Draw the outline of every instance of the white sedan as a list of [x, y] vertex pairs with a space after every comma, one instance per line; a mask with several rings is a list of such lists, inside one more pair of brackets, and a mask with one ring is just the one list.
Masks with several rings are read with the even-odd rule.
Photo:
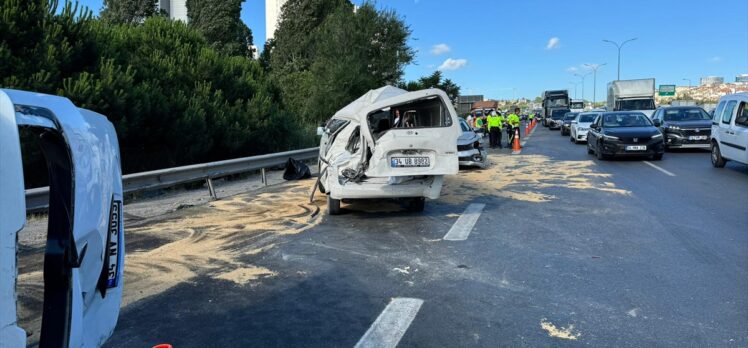
[[573, 121], [572, 121], [570, 133], [570, 141], [575, 143], [587, 141], [587, 134], [589, 130], [590, 126], [598, 115], [600, 115], [600, 111], [592, 111], [590, 112], [585, 112], [579, 113]]

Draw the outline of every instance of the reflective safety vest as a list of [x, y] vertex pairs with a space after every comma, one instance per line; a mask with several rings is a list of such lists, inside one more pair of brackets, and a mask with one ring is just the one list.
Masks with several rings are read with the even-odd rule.
[[481, 128], [483, 125], [483, 120], [480, 118], [476, 118], [475, 125], [475, 127]]
[[530, 119], [528, 120], [533, 120], [535, 115], [531, 113], [532, 114], [529, 114], [528, 118]]
[[519, 116], [513, 113], [509, 115], [506, 122], [514, 127], [516, 127], [520, 126], [520, 120]]
[[487, 120], [488, 126], [488, 128], [489, 132], [492, 128], [496, 127], [500, 129], [501, 129], [501, 120], [499, 116], [488, 116]]

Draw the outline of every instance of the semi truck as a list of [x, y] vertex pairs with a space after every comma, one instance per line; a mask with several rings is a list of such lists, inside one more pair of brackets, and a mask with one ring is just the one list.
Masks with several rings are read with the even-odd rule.
[[543, 93], [543, 97], [542, 112], [541, 116], [543, 125], [548, 127], [553, 110], [560, 109], [569, 109], [570, 102], [568, 90], [548, 90]]
[[647, 79], [623, 80], [612, 81], [608, 85], [607, 108], [610, 111], [639, 111], [650, 117], [651, 117], [655, 110], [655, 78]]
[[585, 105], [584, 100], [578, 99], [572, 99], [570, 103], [570, 111], [573, 112], [583, 112], [585, 108]]

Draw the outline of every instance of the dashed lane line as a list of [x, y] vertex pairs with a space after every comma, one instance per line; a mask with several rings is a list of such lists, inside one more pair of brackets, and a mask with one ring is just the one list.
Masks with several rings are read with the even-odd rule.
[[357, 348], [395, 348], [404, 335], [420, 309], [424, 301], [420, 299], [412, 298], [394, 298], [386, 307], [354, 347]]
[[443, 238], [443, 240], [454, 241], [462, 241], [467, 239], [472, 230], [485, 207], [485, 204], [479, 203], [472, 203], [467, 207], [462, 215], [458, 219]]
[[648, 161], [642, 161], [646, 164], [667, 175], [673, 177], [677, 175], [660, 167]]

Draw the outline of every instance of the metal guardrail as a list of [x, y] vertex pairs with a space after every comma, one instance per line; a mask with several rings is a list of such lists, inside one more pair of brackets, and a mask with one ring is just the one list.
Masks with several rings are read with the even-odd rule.
[[[165, 188], [187, 183], [205, 180], [212, 197], [217, 198], [213, 186], [212, 179], [235, 174], [239, 174], [258, 170], [262, 170], [263, 180], [266, 184], [265, 169], [285, 164], [289, 158], [303, 161], [317, 158], [319, 151], [319, 147], [256, 156], [199, 164], [177, 167], [145, 172], [123, 175], [123, 193], [133, 193], [146, 190]], [[27, 212], [33, 212], [45, 210], [48, 205], [49, 187], [43, 187], [26, 190], [26, 206]]]

